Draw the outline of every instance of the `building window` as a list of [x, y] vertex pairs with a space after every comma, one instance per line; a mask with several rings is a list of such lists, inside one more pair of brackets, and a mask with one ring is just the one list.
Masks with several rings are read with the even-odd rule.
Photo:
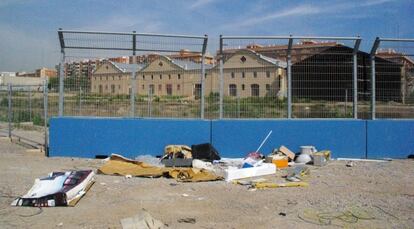
[[150, 84], [149, 87], [149, 92], [151, 95], [154, 94], [155, 88], [153, 84]]
[[145, 90], [145, 86], [146, 85], [142, 84], [142, 90]]
[[258, 97], [259, 95], [259, 93], [260, 89], [258, 84], [252, 84], [251, 87], [251, 96]]
[[279, 73], [277, 81], [278, 85], [277, 83], [279, 90], [281, 86], [282, 77]]
[[195, 97], [195, 99], [199, 99], [201, 96], [201, 84], [195, 84], [194, 87], [194, 93], [193, 93]]
[[121, 85], [118, 85], [118, 89], [120, 90], [121, 89]]
[[103, 93], [103, 86], [101, 85], [99, 85], [99, 93]]
[[170, 81], [171, 79], [171, 75], [169, 73], [168, 77]]
[[168, 84], [167, 83], [166, 88], [167, 95], [172, 95], [172, 84]]
[[266, 71], [266, 77], [269, 78], [270, 78], [270, 71]]
[[181, 85], [179, 83], [177, 86], [177, 91], [181, 91], [180, 90]]
[[235, 84], [230, 84], [229, 87], [229, 95], [232, 96], [237, 96], [237, 85]]
[[245, 72], [242, 72], [242, 78], [245, 78]]
[[120, 81], [122, 78], [122, 76], [117, 77], [119, 78]]
[[181, 79], [181, 75], [179, 73], [178, 75], [178, 79]]
[[108, 85], [105, 85], [105, 91], [109, 90], [108, 89]]
[[270, 84], [266, 84], [266, 91], [269, 92], [270, 90]]
[[241, 85], [242, 87], [243, 92], [245, 89], [245, 85], [244, 84]]
[[115, 93], [115, 85], [112, 84], [111, 87], [111, 93]]
[[207, 76], [207, 73], [205, 73], [204, 77], [206, 80]]
[[231, 72], [231, 78], [235, 78], [235, 73], [233, 72]]
[[151, 75], [151, 80], [153, 80], [153, 75]]
[[97, 80], [97, 77], [94, 77], [95, 81]]
[[159, 78], [160, 76], [160, 80], [162, 80], [162, 75], [160, 74]]
[[159, 84], [158, 86], [158, 90], [161, 91], [162, 91], [162, 84]]
[[254, 78], [257, 78], [257, 72], [256, 71], [254, 72], [253, 73]]
[[112, 80], [114, 80], [114, 78], [116, 77], [112, 76]]
[[106, 81], [108, 81], [108, 76], [106, 76]]
[[142, 75], [142, 79], [145, 80], [145, 75]]

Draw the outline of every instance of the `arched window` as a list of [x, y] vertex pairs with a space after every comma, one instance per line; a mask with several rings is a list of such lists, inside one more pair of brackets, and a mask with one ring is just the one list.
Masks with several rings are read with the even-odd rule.
[[230, 84], [229, 87], [229, 95], [232, 96], [237, 96], [237, 85], [235, 84]]
[[258, 84], [252, 84], [251, 87], [251, 96], [258, 97], [260, 93], [260, 88]]

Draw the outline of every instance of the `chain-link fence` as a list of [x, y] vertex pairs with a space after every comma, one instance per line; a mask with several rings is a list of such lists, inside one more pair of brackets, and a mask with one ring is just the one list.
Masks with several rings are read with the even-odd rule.
[[220, 117], [227, 118], [350, 118], [357, 117], [357, 95], [357, 75], [358, 57], [366, 55], [359, 51], [360, 37], [295, 37], [291, 36], [283, 37], [233, 37], [221, 37], [219, 54], [220, 58], [219, 87], [222, 104], [220, 108]]
[[[364, 52], [359, 49], [361, 37], [301, 37], [297, 36], [269, 37], [220, 36], [216, 49], [207, 48], [207, 36], [193, 36], [149, 34], [69, 31], [59, 30], [59, 35], [62, 51], [62, 55], [60, 72], [63, 77], [51, 80], [49, 84], [50, 114], [83, 116], [193, 118], [359, 118], [366, 119], [378, 117], [387, 118], [413, 118], [412, 104], [413, 94], [412, 60], [409, 52], [411, 41], [406, 40], [396, 43], [385, 39], [378, 50], [379, 42], [375, 42], [372, 53]], [[393, 47], [386, 49], [386, 42], [392, 43]], [[373, 86], [373, 74], [376, 82]], [[384, 53], [385, 49], [392, 53]]]
[[414, 39], [385, 39], [377, 38], [375, 42], [372, 50], [374, 69], [375, 71], [371, 73], [375, 75], [375, 100], [373, 101], [374, 117], [379, 118], [414, 118], [414, 62], [413, 58], [414, 54]]
[[12, 85], [10, 84], [6, 86], [0, 86], [0, 131], [1, 135], [9, 137], [13, 140], [18, 141], [29, 146], [42, 149], [47, 154], [48, 137], [47, 136], [48, 116], [47, 109], [48, 101], [48, 95], [47, 85]]
[[204, 118], [204, 99], [203, 94], [206, 71], [213, 65], [213, 57], [206, 53], [207, 36], [191, 36], [151, 34], [94, 32], [68, 31], [59, 30], [59, 35], [62, 51], [61, 69], [62, 81], [54, 83], [54, 89], [59, 90], [58, 86], [63, 84], [62, 107], [62, 115], [83, 116], [142, 117], [193, 118]]
[[387, 118], [414, 118], [414, 39], [390, 39], [378, 38], [374, 41], [370, 52], [360, 51], [360, 37], [312, 37], [284, 36], [259, 37], [221, 36], [207, 48], [207, 36], [195, 36], [124, 33], [70, 31], [58, 30], [62, 54], [60, 64], [56, 66], [60, 76], [49, 78], [46, 85], [27, 85], [9, 84], [0, 81], [0, 135], [20, 140], [32, 145], [47, 148], [47, 136], [48, 116], [154, 117], [167, 118], [203, 118], [207, 119], [244, 118], [270, 118], [274, 119], [297, 118], [353, 118], [364, 119]]

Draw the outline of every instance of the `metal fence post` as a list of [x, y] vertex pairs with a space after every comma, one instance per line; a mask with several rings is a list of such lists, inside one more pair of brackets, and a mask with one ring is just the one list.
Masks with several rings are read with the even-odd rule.
[[135, 66], [136, 58], [136, 31], [133, 31], [132, 39], [133, 55], [132, 66], [133, 64], [131, 78], [130, 83], [131, 81], [130, 107], [130, 116], [133, 117], [135, 116], [135, 104], [136, 86], [136, 70], [134, 64]]
[[11, 121], [12, 123], [12, 86], [9, 82], [8, 87], [8, 137], [11, 138], [12, 126]]
[[220, 74], [219, 81], [220, 79], [219, 94], [219, 119], [222, 119], [223, 117], [223, 106], [224, 88], [224, 83], [223, 64], [223, 57], [224, 59], [223, 50], [223, 38], [221, 34], [220, 37], [220, 61], [219, 65], [220, 71], [219, 76]]
[[151, 117], [152, 115], [152, 92], [150, 87], [148, 87], [148, 117]]
[[204, 114], [205, 100], [204, 95], [205, 97], [205, 88], [204, 90], [205, 84], [205, 54], [202, 54], [202, 61], [201, 78], [201, 101], [200, 114], [200, 118], [203, 119], [204, 119]]
[[47, 78], [44, 82], [43, 88], [44, 106], [44, 132], [45, 130], [44, 137], [44, 144], [45, 156], [49, 157], [48, 139], [48, 85], [48, 81]]
[[29, 91], [28, 95], [29, 99], [28, 97], [29, 101], [29, 121], [32, 122], [32, 102], [31, 95], [32, 89], [31, 91], [31, 86], [29, 86]]
[[361, 39], [357, 39], [355, 42], [355, 44], [353, 52], [353, 115], [354, 119], [357, 119], [358, 117], [358, 69], [358, 59], [357, 57]]
[[63, 116], [64, 104], [64, 78], [65, 58], [65, 52], [64, 50], [65, 44], [62, 30], [63, 29], [59, 28], [58, 35], [61, 48], [61, 59], [59, 69], [59, 104], [58, 115], [59, 117]]
[[241, 114], [240, 116], [241, 109], [240, 111], [240, 95], [238, 91], [237, 92], [237, 118], [240, 118]]
[[82, 88], [80, 85], [79, 90], [79, 114], [82, 115]]
[[202, 50], [202, 54], [201, 69], [201, 101], [200, 114], [200, 118], [203, 119], [204, 119], [205, 107], [205, 72], [205, 56], [207, 45], [208, 38], [207, 35], [204, 35], [205, 38], [204, 39]]
[[58, 115], [59, 117], [63, 116], [64, 104], [64, 72], [65, 54], [63, 50], [62, 49], [61, 56], [61, 60], [59, 68], [59, 106]]
[[371, 119], [376, 119], [376, 77], [375, 60], [376, 52], [379, 46], [380, 42], [380, 41], [379, 37], [377, 37], [374, 43], [370, 54], [371, 68]]
[[288, 48], [287, 53], [287, 67], [288, 91], [288, 99], [287, 97], [288, 103], [288, 119], [291, 119], [292, 117], [292, 76], [291, 65], [292, 67], [291, 58], [291, 51], [293, 43], [293, 38], [289, 38]]

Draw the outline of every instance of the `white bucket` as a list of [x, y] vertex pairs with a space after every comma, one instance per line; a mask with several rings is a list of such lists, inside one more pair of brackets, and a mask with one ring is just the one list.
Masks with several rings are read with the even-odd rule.
[[300, 150], [301, 154], [306, 154], [311, 155], [316, 152], [317, 152], [316, 148], [313, 146], [302, 146], [300, 147], [301, 151]]

